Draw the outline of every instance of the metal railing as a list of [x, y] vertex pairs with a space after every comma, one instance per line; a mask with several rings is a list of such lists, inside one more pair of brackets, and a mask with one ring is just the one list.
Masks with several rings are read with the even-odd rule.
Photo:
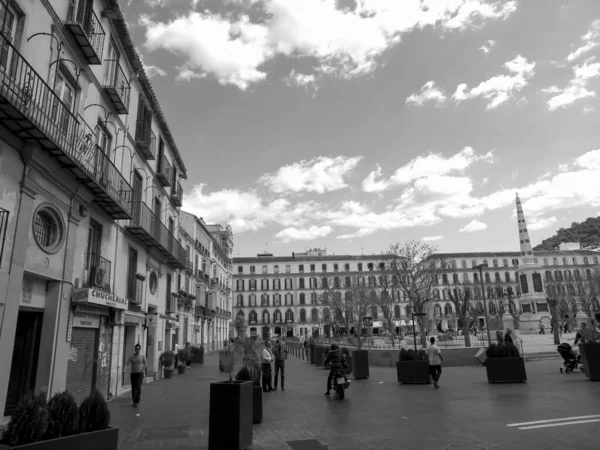
[[175, 237], [152, 211], [143, 201], [137, 201], [133, 203], [133, 212], [132, 217], [127, 226], [133, 228], [141, 228], [149, 235], [167, 252], [178, 261], [182, 268], [186, 267], [187, 252]]
[[85, 282], [88, 286], [98, 287], [106, 290], [110, 292], [111, 265], [111, 261], [108, 260], [95, 253], [86, 253], [85, 258], [86, 264], [85, 268], [87, 275]]
[[136, 143], [140, 148], [146, 159], [154, 159], [156, 144], [156, 136], [150, 126], [146, 123], [144, 119], [139, 119], [139, 117], [136, 121]]
[[170, 163], [163, 154], [160, 161], [160, 167], [158, 171], [157, 176], [163, 185], [164, 186], [171, 186], [172, 171], [172, 167]]
[[131, 202], [133, 195], [133, 190], [132, 188], [107, 155], [105, 154], [100, 146], [94, 145], [94, 154], [88, 159], [80, 161], [80, 164], [93, 179], [96, 180], [106, 193], [122, 207], [125, 211], [130, 212], [132, 207]]
[[[110, 59], [106, 60], [107, 66], [106, 76], [105, 78], [104, 87], [111, 90], [116, 93], [124, 109], [128, 109], [129, 105], [130, 93], [131, 88], [126, 76], [118, 60]], [[116, 105], [119, 110], [120, 105]]]
[[90, 47], [95, 54], [94, 62], [100, 63], [102, 58], [104, 42], [106, 33], [101, 25], [100, 21], [94, 12], [91, 3], [86, 0], [70, 1], [67, 17], [67, 25], [77, 25], [86, 37]]
[[171, 197], [173, 201], [173, 203], [177, 206], [182, 206], [182, 199], [183, 193], [181, 185], [179, 181], [176, 181], [176, 182], [172, 188]]
[[0, 241], [1, 239], [0, 248], [0, 266], [1, 266], [4, 248], [7, 230], [8, 220], [10, 212], [0, 207]]

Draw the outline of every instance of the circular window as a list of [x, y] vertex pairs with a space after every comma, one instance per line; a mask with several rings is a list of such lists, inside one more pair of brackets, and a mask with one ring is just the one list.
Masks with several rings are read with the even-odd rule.
[[63, 224], [60, 214], [55, 210], [48, 207], [40, 207], [34, 215], [33, 228], [33, 233], [36, 241], [42, 250], [48, 253], [56, 253], [62, 245], [63, 239]]
[[149, 278], [149, 285], [150, 291], [153, 295], [156, 294], [158, 286], [158, 280], [156, 272], [154, 272], [154, 271], [150, 273]]

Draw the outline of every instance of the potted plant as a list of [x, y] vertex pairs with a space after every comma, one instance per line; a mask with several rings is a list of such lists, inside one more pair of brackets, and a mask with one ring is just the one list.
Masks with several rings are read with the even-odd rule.
[[486, 357], [485, 364], [488, 381], [489, 383], [502, 382], [525, 382], [527, 379], [524, 360], [520, 355], [518, 349], [514, 344], [508, 343], [491, 343], [486, 350]]
[[165, 379], [171, 379], [174, 371], [173, 367], [175, 360], [175, 355], [172, 351], [168, 350], [161, 354], [159, 359], [160, 363], [163, 368], [163, 375]]
[[429, 373], [429, 362], [427, 354], [425, 350], [420, 350], [416, 352], [412, 349], [407, 350], [402, 348], [399, 353], [399, 359], [396, 363], [397, 369], [397, 379], [399, 383], [408, 384], [415, 384], [419, 383], [430, 384], [431, 381]]
[[204, 360], [204, 348], [202, 344], [198, 347], [196, 346], [192, 347], [192, 363], [196, 363], [203, 364]]
[[209, 417], [209, 450], [219, 450], [224, 448], [243, 450], [252, 445], [253, 439], [253, 382], [246, 380], [232, 380], [232, 373], [234, 362], [232, 351], [231, 356], [220, 362], [221, 370], [229, 373], [229, 381], [216, 382], [210, 383]]
[[191, 359], [191, 352], [188, 348], [183, 348], [178, 350], [177, 355], [177, 359], [178, 363], [177, 368], [179, 374], [185, 374], [187, 366], [187, 361]]
[[82, 403], [78, 409], [72, 396], [68, 392], [56, 393], [48, 403], [45, 399], [46, 395], [45, 391], [37, 395], [30, 394], [21, 399], [16, 411], [2, 437], [2, 443], [12, 448], [28, 450], [116, 450], [118, 446], [118, 428], [110, 428], [110, 413], [105, 399], [98, 390], [94, 390]]

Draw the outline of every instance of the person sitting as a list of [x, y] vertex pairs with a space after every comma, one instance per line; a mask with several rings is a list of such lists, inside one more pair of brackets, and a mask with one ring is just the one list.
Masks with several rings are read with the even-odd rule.
[[332, 343], [330, 347], [329, 353], [325, 361], [324, 366], [331, 365], [330, 370], [327, 381], [327, 390], [324, 394], [328, 396], [330, 395], [331, 386], [334, 374], [339, 371], [347, 367], [344, 356], [342, 354], [337, 343]]

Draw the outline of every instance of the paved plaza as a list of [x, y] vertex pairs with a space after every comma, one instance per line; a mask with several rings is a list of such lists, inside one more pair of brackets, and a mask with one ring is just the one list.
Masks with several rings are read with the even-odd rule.
[[[527, 362], [528, 382], [524, 384], [488, 384], [484, 367], [444, 368], [439, 390], [429, 385], [399, 385], [393, 368], [371, 367], [369, 380], [354, 380], [344, 401], [324, 396], [327, 371], [309, 364], [290, 354], [287, 364], [286, 390], [264, 394], [264, 421], [254, 427], [254, 443], [251, 449], [290, 449], [288, 441], [315, 440], [331, 449], [421, 449], [562, 449], [567, 448], [600, 449], [600, 383], [588, 381], [582, 373], [559, 374], [560, 360], [547, 360]], [[217, 355], [207, 356], [204, 366], [195, 365], [184, 375], [176, 375], [170, 380], [159, 380], [144, 386], [140, 408], [132, 408], [129, 395], [119, 397], [110, 402], [113, 426], [120, 428], [120, 450], [170, 449], [202, 449], [208, 447], [209, 383], [228, 378], [217, 371]]]

